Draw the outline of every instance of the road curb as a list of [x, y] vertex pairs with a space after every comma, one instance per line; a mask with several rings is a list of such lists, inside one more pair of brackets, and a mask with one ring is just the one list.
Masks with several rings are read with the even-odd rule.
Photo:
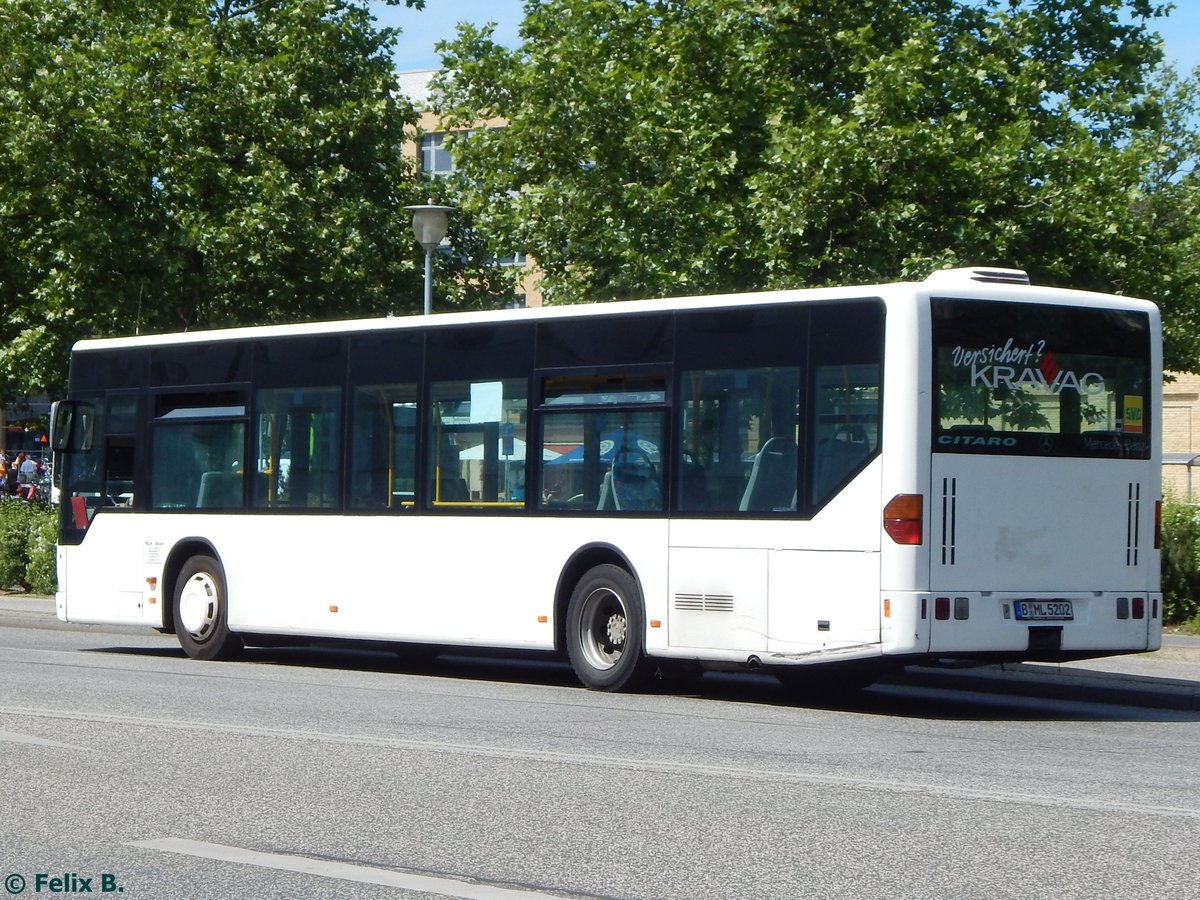
[[914, 666], [884, 680], [884, 682], [943, 690], [954, 690], [1173, 710], [1200, 711], [1200, 683], [1103, 672], [1012, 666], [987, 666], [976, 669], [940, 669]]

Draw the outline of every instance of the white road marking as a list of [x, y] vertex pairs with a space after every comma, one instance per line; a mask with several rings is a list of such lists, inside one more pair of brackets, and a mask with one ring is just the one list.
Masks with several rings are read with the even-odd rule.
[[35, 736], [0, 730], [0, 742], [7, 742], [79, 751], [84, 752], [90, 752], [87, 748], [40, 738]]
[[127, 846], [169, 852], [207, 859], [362, 883], [373, 884], [467, 900], [562, 900], [566, 896], [463, 880], [312, 858], [298, 855], [261, 852], [238, 847], [169, 837], [131, 842]]

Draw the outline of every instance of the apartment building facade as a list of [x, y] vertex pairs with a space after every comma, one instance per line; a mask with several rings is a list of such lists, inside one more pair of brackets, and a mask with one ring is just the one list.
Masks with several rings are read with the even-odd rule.
[[[400, 92], [412, 101], [418, 113], [417, 131], [403, 149], [405, 154], [414, 160], [423, 177], [434, 178], [446, 175], [454, 171], [454, 163], [447, 138], [455, 132], [448, 129], [432, 108], [433, 95], [430, 83], [436, 71], [431, 69], [400, 73], [397, 77]], [[512, 252], [497, 259], [499, 265], [517, 267], [519, 271], [517, 282], [517, 306], [542, 306], [542, 295], [539, 289], [540, 273], [526, 254], [519, 248], [513, 248]], [[474, 124], [474, 128], [503, 128], [506, 121], [497, 118], [481, 120]]]

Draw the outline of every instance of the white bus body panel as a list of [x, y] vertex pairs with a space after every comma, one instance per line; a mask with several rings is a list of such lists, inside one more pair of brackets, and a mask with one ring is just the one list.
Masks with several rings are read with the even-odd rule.
[[[1065, 653], [1153, 650], [1161, 644], [1160, 551], [1154, 547], [1155, 505], [1160, 496], [1147, 461], [1064, 458], [1052, 459], [933, 453], [930, 505], [930, 610], [938, 595], [966, 604], [969, 618], [933, 621], [930, 652], [1022, 651], [1030, 646], [1031, 628], [1062, 628], [1058, 648]], [[1012, 605], [1021, 599], [1070, 600], [1073, 613], [1068, 621], [1019, 621]], [[1144, 600], [1144, 617], [1117, 618], [1118, 603], [1130, 605], [1137, 596]]]
[[[163, 566], [175, 545], [196, 537], [212, 543], [230, 583], [229, 624], [234, 631], [542, 649], [554, 647], [554, 602], [559, 575], [577, 549], [607, 543], [627, 557], [642, 587], [647, 616], [665, 627], [647, 629], [646, 648], [657, 655], [745, 661], [753, 654], [768, 663], [879, 655], [879, 531], [862, 527], [862, 510], [878, 508], [881, 463], [877, 458], [810, 522], [522, 518], [498, 528], [495, 518], [424, 516], [420, 518], [220, 515], [186, 516], [104, 512], [96, 516], [82, 545], [61, 548], [60, 576], [71, 583], [70, 600], [59, 597], [60, 619], [93, 623], [141, 622], [171, 628], [164, 619]], [[546, 565], [520, 566], [532, 546]]]
[[1158, 555], [1153, 549], [1154, 509], [1158, 487], [1136, 479], [1146, 474], [1147, 464], [1134, 461], [1067, 458], [1059, 459], [935, 453], [930, 497], [931, 589], [935, 591], [973, 590], [984, 586], [997, 591], [1053, 592], [1107, 589], [1133, 591], [1152, 589], [1151, 572], [1157, 573]]
[[876, 519], [882, 466], [877, 458], [810, 521], [730, 521], [675, 519], [670, 524], [669, 655], [708, 658], [741, 658], [756, 654], [763, 663], [792, 663], [879, 655], [880, 630], [878, 606], [879, 578], [879, 529], [862, 528], [864, 514]]
[[[648, 617], [666, 621], [666, 522], [661, 520], [527, 519], [501, 524], [493, 517], [424, 516], [419, 518], [292, 516], [186, 516], [103, 513], [96, 516], [82, 545], [64, 549], [64, 575], [71, 583], [70, 601], [60, 601], [60, 619], [89, 623], [141, 622], [172, 628], [162, 620], [165, 603], [146, 579], [163, 580], [163, 567], [172, 548], [188, 538], [210, 538], [230, 585], [229, 624], [233, 631], [539, 649], [554, 648], [554, 602], [559, 574], [579, 547], [602, 542], [621, 548], [641, 583]], [[524, 565], [532, 549], [542, 561], [556, 560], [558, 565]], [[133, 608], [129, 596], [135, 594], [142, 600], [137, 616], [121, 615]], [[646, 642], [652, 650], [659, 635], [650, 632]]]

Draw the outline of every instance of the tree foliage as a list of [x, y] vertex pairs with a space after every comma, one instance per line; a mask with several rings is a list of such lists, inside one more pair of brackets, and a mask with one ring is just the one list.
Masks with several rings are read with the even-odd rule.
[[1195, 619], [1200, 611], [1200, 524], [1195, 506], [1168, 496], [1162, 507], [1161, 533], [1162, 537], [1162, 584], [1164, 604], [1164, 624], [1177, 624]]
[[527, 0], [520, 48], [498, 47], [487, 28], [461, 27], [456, 40], [444, 46], [443, 114], [462, 127], [485, 115], [505, 118], [507, 129], [475, 131], [455, 144], [459, 198], [485, 236], [525, 247], [545, 271], [544, 292], [550, 303], [919, 277], [943, 265], [1004, 262], [1026, 268], [1037, 282], [1147, 295], [1168, 312], [1168, 364], [1189, 369], [1200, 365], [1200, 272], [1197, 267], [1195, 82], [1172, 79], [1163, 66], [1154, 26], [1166, 4], [1129, 0]]
[[395, 32], [376, 29], [364, 3], [350, 0], [7, 0], [0, 9], [0, 294], [5, 316], [0, 329], [0, 391], [7, 394], [62, 386], [68, 345], [80, 337], [418, 309], [421, 295], [420, 259], [403, 205], [426, 201], [400, 148], [416, 117], [410, 104], [396, 94], [390, 51]]

